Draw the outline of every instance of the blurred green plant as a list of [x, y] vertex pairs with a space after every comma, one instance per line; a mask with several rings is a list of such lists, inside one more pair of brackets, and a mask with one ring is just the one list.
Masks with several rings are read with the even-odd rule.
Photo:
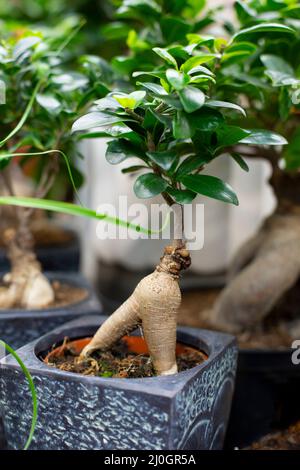
[[[69, 51], [68, 46], [82, 25], [81, 21], [75, 24], [65, 23], [52, 29], [32, 30], [26, 27], [7, 35], [0, 46], [0, 78], [4, 95], [4, 102], [0, 107], [2, 125], [0, 133], [0, 176], [2, 184], [1, 189], [11, 196], [19, 195], [15, 180], [16, 169], [31, 182], [31, 191], [34, 197], [41, 198], [52, 195], [56, 199], [70, 199], [82, 184], [84, 178], [77, 164], [81, 156], [75, 139], [71, 132], [71, 125], [79, 110], [88, 110], [95, 97], [107, 95], [108, 89], [104, 84], [110, 74], [110, 68], [104, 60], [87, 54], [74, 60], [73, 53]], [[25, 308], [42, 308], [53, 296], [53, 290], [48, 281], [41, 273], [41, 267], [35, 256], [31, 224], [33, 210], [23, 208], [15, 211], [14, 232], [5, 232], [3, 238], [6, 244], [11, 265], [11, 276], [6, 291], [0, 295], [0, 307], [8, 309], [18, 304]], [[46, 287], [47, 294], [39, 295], [37, 286], [39, 279]], [[34, 293], [35, 301], [29, 300], [25, 294], [27, 288]], [[21, 288], [15, 289], [16, 282]], [[44, 156], [37, 160], [36, 156]]]

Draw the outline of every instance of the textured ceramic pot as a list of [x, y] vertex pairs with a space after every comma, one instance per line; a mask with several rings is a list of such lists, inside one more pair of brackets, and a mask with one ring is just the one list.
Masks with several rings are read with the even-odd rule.
[[[58, 370], [43, 363], [39, 357], [49, 351], [53, 345], [61, 342], [65, 336], [74, 339], [92, 335], [105, 317], [85, 317], [58, 328], [40, 339], [18, 350], [19, 355], [29, 369], [34, 379], [39, 400], [39, 415], [37, 427], [31, 448], [60, 450], [67, 449], [145, 450], [200, 449], [222, 449], [233, 394], [237, 354], [235, 340], [231, 336], [210, 331], [187, 328], [178, 328], [178, 340], [183, 343], [204, 350], [209, 357], [203, 364], [184, 372], [168, 377], [157, 377], [141, 379], [118, 379], [83, 376]], [[31, 401], [27, 383], [19, 367], [9, 355], [1, 361], [1, 405], [7, 439], [10, 448], [18, 449], [22, 447], [30, 426], [31, 416]]]
[[54, 280], [74, 286], [83, 288], [87, 290], [87, 297], [80, 302], [61, 307], [27, 311], [19, 309], [9, 310], [0, 310], [0, 338], [9, 344], [12, 348], [17, 349], [60, 325], [84, 315], [98, 314], [102, 312], [102, 307], [89, 283], [80, 275], [76, 273], [66, 273], [57, 272], [53, 273], [48, 273], [47, 276], [50, 280]]
[[[65, 231], [70, 234], [71, 238], [68, 242], [60, 244], [45, 246], [37, 246], [35, 250], [38, 258], [42, 265], [44, 271], [78, 272], [80, 265], [80, 241], [77, 233], [69, 229]], [[10, 265], [5, 250], [0, 247], [0, 272], [8, 272]]]

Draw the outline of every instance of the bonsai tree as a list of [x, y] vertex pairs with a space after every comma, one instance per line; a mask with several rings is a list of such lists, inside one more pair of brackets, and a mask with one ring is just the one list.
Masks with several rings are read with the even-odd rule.
[[[2, 43], [0, 50], [0, 74], [1, 86], [5, 93], [5, 103], [0, 106], [2, 119], [1, 136], [0, 172], [1, 186], [10, 196], [18, 195], [14, 179], [15, 168], [32, 179], [34, 197], [44, 198], [54, 187], [59, 180], [60, 195], [63, 199], [70, 190], [69, 174], [73, 175], [73, 185], [82, 183], [82, 175], [75, 167], [75, 159], [78, 153], [74, 137], [70, 131], [71, 123], [78, 112], [83, 111], [89, 104], [89, 100], [108, 91], [96, 78], [96, 73], [100, 76], [98, 65], [88, 57], [84, 58], [81, 65], [81, 71], [69, 69], [68, 62], [69, 57], [64, 47], [73, 36], [73, 31], [66, 30], [62, 36], [51, 35], [43, 36], [41, 32], [32, 33], [29, 29], [20, 31], [16, 29], [14, 35], [10, 34]], [[32, 209], [17, 208], [15, 214], [17, 224], [4, 232], [4, 240], [11, 265], [11, 271], [3, 277], [4, 284], [0, 288], [0, 308], [11, 308], [17, 306], [27, 308], [43, 308], [53, 301], [54, 293], [51, 285], [44, 275], [34, 252], [34, 243], [31, 229]], [[37, 159], [33, 165], [31, 156], [41, 155], [45, 158]], [[61, 166], [60, 156], [64, 157], [66, 165]], [[66, 154], [71, 158], [70, 163]]]
[[[206, 53], [207, 41], [196, 37], [190, 38], [190, 48], [177, 43], [176, 56], [171, 53], [172, 47], [152, 49], [161, 60], [159, 65], [145, 74], [154, 81], [137, 82], [137, 87], [129, 94], [120, 89], [112, 91], [104, 98], [96, 101], [92, 111], [78, 119], [73, 126], [73, 131], [83, 131], [103, 127], [98, 136], [113, 138], [108, 144], [106, 159], [114, 165], [134, 157], [141, 161], [140, 165], [129, 166], [125, 171], [129, 173], [142, 173], [135, 179], [134, 192], [140, 198], [145, 199], [161, 194], [166, 203], [175, 208], [174, 234], [172, 243], [166, 248], [155, 271], [140, 282], [129, 299], [107, 319], [81, 354], [82, 361], [97, 349], [108, 349], [125, 334], [141, 325], [156, 373], [162, 375], [175, 374], [177, 370], [175, 350], [176, 342], [176, 321], [181, 299], [178, 275], [191, 265], [190, 255], [184, 239], [183, 217], [184, 205], [190, 203], [199, 194], [237, 205], [237, 196], [228, 184], [213, 176], [200, 174], [213, 159], [225, 154], [229, 148], [239, 143], [244, 145], [255, 143], [263, 136], [262, 143], [286, 143], [283, 138], [274, 133], [241, 128], [232, 124], [238, 113], [244, 114], [244, 110], [236, 103], [215, 100], [213, 95], [216, 76], [212, 70], [220, 66], [220, 47], [224, 43], [218, 39], [209, 38], [209, 46], [214, 52]], [[240, 156], [233, 152], [232, 156], [241, 167], [247, 169], [246, 164]], [[132, 75], [140, 80], [145, 73], [138, 71]]]
[[[262, 148], [256, 144], [268, 144], [262, 134], [258, 134], [250, 151], [240, 144], [232, 146], [231, 151], [243, 156], [266, 159], [270, 164], [272, 171], [270, 182], [277, 199], [277, 206], [273, 215], [266, 220], [257, 234], [239, 249], [231, 265], [229, 275], [229, 283], [217, 300], [212, 311], [208, 315], [208, 322], [215, 327], [236, 333], [261, 327], [264, 321], [285, 294], [297, 283], [300, 274], [299, 253], [299, 211], [300, 195], [299, 191], [300, 145], [299, 120], [299, 89], [300, 84], [299, 69], [300, 59], [299, 2], [287, 1], [274, 2], [270, 0], [262, 2], [254, 1], [236, 1], [235, 9], [242, 28], [233, 35], [233, 40], [224, 45], [222, 52], [221, 65], [217, 73], [217, 93], [220, 99], [224, 96], [243, 103], [246, 109], [248, 125], [277, 132], [285, 136], [289, 144], [284, 147], [267, 145]], [[290, 334], [299, 335], [294, 321], [288, 329]]]
[[114, 20], [103, 26], [101, 30], [109, 49], [114, 52], [119, 51], [117, 56], [113, 57], [111, 63], [114, 70], [122, 77], [130, 81], [132, 73], [136, 70], [152, 70], [154, 65], [158, 63], [158, 57], [153, 50], [154, 47], [171, 47], [170, 51], [174, 57], [182, 57], [185, 52], [182, 47], [177, 48], [178, 44], [188, 46], [189, 42], [188, 37], [202, 31], [212, 23], [215, 11], [206, 9], [206, 0], [196, 1], [192, 0], [176, 1], [171, 2], [167, 0], [121, 0], [116, 3], [117, 7], [113, 16]]

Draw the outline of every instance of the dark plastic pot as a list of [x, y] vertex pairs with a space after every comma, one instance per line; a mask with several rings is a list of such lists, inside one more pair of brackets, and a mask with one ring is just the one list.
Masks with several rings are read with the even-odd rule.
[[[55, 369], [47, 365], [38, 358], [46, 354], [54, 344], [59, 344], [66, 335], [72, 339], [87, 337], [93, 334], [106, 317], [86, 317], [65, 325], [21, 349], [17, 352], [32, 374], [37, 390], [39, 402], [39, 419], [31, 448], [44, 450], [83, 449], [131, 450], [144, 449], [148, 450], [175, 449], [221, 449], [227, 425], [233, 391], [237, 354], [237, 350], [234, 338], [228, 335], [188, 328], [178, 328], [178, 341], [205, 351], [209, 357], [204, 363], [190, 370], [168, 377], [157, 377], [142, 379], [116, 379], [84, 376]], [[1, 362], [1, 404], [6, 434], [10, 448], [17, 449], [22, 447], [30, 426], [31, 418], [31, 401], [27, 383], [18, 365], [9, 356]]]
[[264, 435], [287, 426], [300, 418], [299, 394], [300, 390], [300, 365], [292, 364], [292, 349], [274, 351], [258, 350], [240, 350], [239, 354], [235, 393], [226, 439], [225, 448], [244, 447], [249, 445]]
[[35, 310], [29, 311], [17, 309], [11, 310], [0, 310], [0, 338], [7, 342], [10, 346], [16, 349], [39, 337], [54, 328], [83, 315], [97, 314], [102, 313], [102, 307], [89, 283], [78, 273], [66, 273], [58, 272], [56, 273], [48, 273], [46, 274], [49, 279], [59, 281], [73, 286], [85, 288], [88, 294], [86, 299], [74, 304], [57, 308], [51, 308], [40, 310]]
[[[69, 230], [64, 230], [71, 235], [71, 240], [66, 243], [52, 245], [40, 247], [37, 246], [36, 250], [37, 256], [43, 267], [44, 271], [79, 272], [80, 262], [80, 240], [78, 235], [75, 231]], [[7, 272], [10, 267], [9, 262], [4, 249], [0, 247], [0, 272]]]

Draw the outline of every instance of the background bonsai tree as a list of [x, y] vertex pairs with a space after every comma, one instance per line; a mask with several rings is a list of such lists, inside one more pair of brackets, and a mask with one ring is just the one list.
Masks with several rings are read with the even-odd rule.
[[170, 47], [169, 52], [175, 57], [182, 58], [183, 48], [176, 49], [178, 44], [188, 46], [189, 41], [187, 36], [198, 33], [213, 22], [215, 10], [209, 10], [206, 6], [206, 0], [195, 1], [191, 0], [170, 1], [166, 0], [121, 0], [115, 2], [116, 6], [112, 21], [102, 27], [101, 31], [109, 49], [115, 54], [117, 49], [123, 53], [113, 57], [111, 63], [112, 67], [120, 76], [130, 80], [132, 73], [136, 70], [152, 70], [154, 65], [158, 63], [158, 57], [153, 50], [154, 47]]
[[[177, 369], [175, 351], [177, 313], [182, 299], [178, 282], [180, 273], [191, 265], [190, 255], [184, 239], [183, 218], [184, 204], [190, 203], [199, 194], [237, 205], [237, 196], [229, 185], [214, 176], [201, 174], [202, 170], [214, 159], [225, 154], [228, 149], [237, 144], [256, 144], [259, 138], [262, 143], [286, 143], [285, 139], [275, 133], [265, 131], [247, 130], [232, 124], [239, 113], [244, 115], [244, 110], [237, 104], [214, 99], [214, 91], [217, 87], [215, 73], [211, 70], [220, 67], [222, 40], [211, 38], [205, 39], [193, 36], [188, 39], [188, 47], [177, 43], [176, 53], [172, 54], [172, 45], [165, 48], [154, 48], [153, 52], [161, 59], [158, 65], [148, 72], [134, 72], [133, 77], [138, 77], [137, 87], [130, 94], [120, 90], [111, 91], [105, 98], [96, 101], [91, 112], [79, 118], [73, 126], [73, 131], [86, 131], [93, 128], [104, 127], [99, 136], [113, 138], [108, 145], [106, 157], [110, 163], [117, 164], [133, 157], [140, 160], [140, 165], [128, 166], [126, 173], [142, 173], [135, 179], [134, 192], [140, 198], [145, 199], [161, 194], [168, 205], [175, 206], [175, 224], [173, 242], [167, 247], [155, 271], [140, 282], [131, 296], [100, 328], [89, 345], [82, 351], [82, 360], [97, 349], [108, 349], [120, 338], [140, 325], [148, 345], [154, 368], [157, 374], [166, 375], [176, 373]], [[248, 168], [240, 155], [232, 152], [232, 156], [243, 169]], [[143, 76], [150, 77], [152, 81], [140, 81]]]
[[[300, 273], [299, 241], [300, 227], [299, 214], [300, 194], [299, 190], [300, 146], [299, 118], [300, 62], [300, 26], [299, 1], [263, 1], [236, 2], [235, 7], [239, 19], [242, 25], [229, 42], [225, 43], [221, 53], [220, 66], [217, 70], [217, 94], [221, 100], [225, 96], [237, 102], [242, 102], [247, 111], [247, 125], [278, 132], [286, 138], [289, 144], [284, 147], [266, 145], [263, 149], [259, 144], [272, 144], [265, 139], [265, 134], [258, 133], [254, 140], [250, 137], [253, 145], [250, 151], [240, 144], [234, 146], [229, 150], [239, 155], [265, 159], [270, 163], [272, 170], [270, 182], [277, 199], [277, 206], [273, 215], [265, 221], [259, 232], [240, 249], [234, 259], [230, 268], [230, 282], [217, 300], [212, 311], [208, 315], [208, 320], [214, 327], [237, 333], [260, 328], [270, 313], [287, 292], [297, 283]], [[298, 318], [297, 322], [292, 322], [288, 329], [291, 335], [299, 336], [299, 318], [295, 309], [295, 302], [290, 302], [289, 320]], [[276, 138], [272, 140], [274, 144], [280, 143]]]
[[[82, 175], [74, 166], [78, 151], [70, 131], [71, 123], [76, 115], [88, 107], [91, 99], [107, 92], [105, 86], [99, 82], [100, 77], [99, 64], [87, 57], [82, 59], [81, 70], [70, 70], [70, 57], [65, 47], [73, 35], [73, 31], [65, 31], [63, 35], [43, 36], [42, 32], [32, 31], [17, 28], [13, 34], [8, 34], [0, 47], [0, 72], [1, 88], [5, 93], [5, 101], [0, 107], [1, 114], [0, 171], [1, 187], [11, 196], [18, 195], [14, 179], [14, 171], [18, 166], [18, 170], [32, 179], [34, 196], [43, 198], [50, 193], [59, 181], [55, 197], [65, 197], [70, 191], [69, 174], [73, 174], [73, 184], [81, 185]], [[0, 289], [0, 308], [8, 308], [19, 306], [26, 308], [42, 308], [54, 301], [54, 292], [49, 282], [42, 273], [33, 249], [34, 244], [31, 229], [32, 209], [16, 208], [16, 226], [5, 231], [4, 239], [11, 264], [11, 272], [3, 277], [4, 284]], [[33, 163], [32, 155], [44, 155]], [[63, 154], [66, 165], [60, 165], [60, 158]], [[69, 164], [66, 154], [72, 158]]]

